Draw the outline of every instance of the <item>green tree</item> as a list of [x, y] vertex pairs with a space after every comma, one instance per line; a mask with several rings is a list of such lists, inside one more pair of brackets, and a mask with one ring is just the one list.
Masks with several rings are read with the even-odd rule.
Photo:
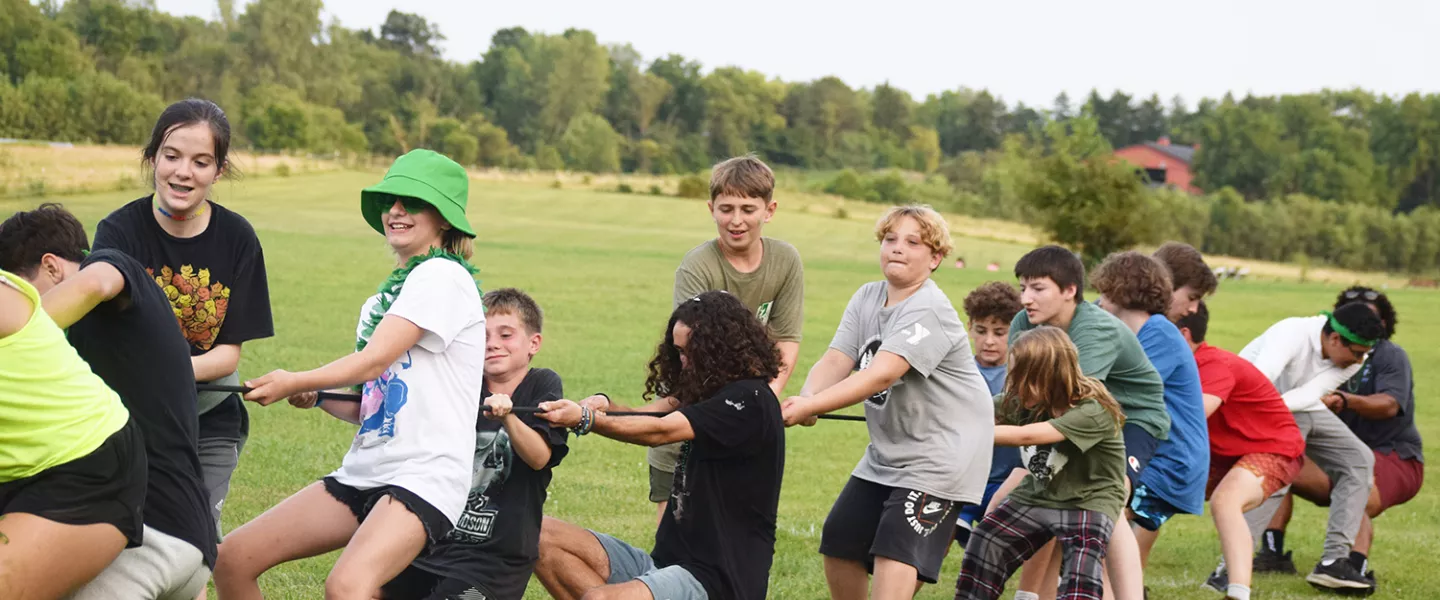
[[560, 36], [547, 36], [540, 38], [539, 59], [536, 63], [536, 80], [543, 82], [539, 126], [547, 139], [554, 139], [563, 133], [577, 117], [590, 114], [603, 104], [609, 84], [609, 58], [606, 49], [597, 43], [592, 32], [571, 29]]
[[1023, 182], [1020, 197], [1038, 219], [1040, 225], [1056, 242], [1079, 250], [1088, 264], [1095, 264], [1110, 253], [1154, 240], [1154, 213], [1139, 179], [1126, 167], [1109, 161], [1110, 146], [1100, 134], [1096, 122], [1090, 118], [1076, 118], [1068, 121], [1070, 132], [1064, 123], [1051, 123], [1045, 132], [1050, 151], [1031, 160], [1031, 174]]
[[914, 102], [907, 92], [893, 87], [887, 82], [874, 88], [872, 104], [873, 110], [872, 122], [877, 129], [889, 133], [902, 140], [906, 140], [911, 132], [911, 115], [913, 111]]
[[618, 171], [620, 166], [620, 147], [622, 139], [605, 120], [597, 115], [587, 113], [574, 117], [559, 143], [568, 165], [578, 170], [594, 172], [611, 172]]
[[1191, 167], [1195, 174], [1194, 183], [1204, 190], [1232, 187], [1247, 199], [1256, 200], [1266, 197], [1272, 188], [1272, 180], [1279, 171], [1283, 157], [1291, 153], [1281, 139], [1283, 129], [1278, 119], [1270, 113], [1237, 105], [1233, 101], [1217, 107], [1214, 118], [1203, 124], [1198, 133], [1197, 141], [1201, 143]]

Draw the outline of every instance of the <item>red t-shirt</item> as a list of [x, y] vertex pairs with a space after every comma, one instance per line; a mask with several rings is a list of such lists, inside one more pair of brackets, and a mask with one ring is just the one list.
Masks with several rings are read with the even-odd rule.
[[1304, 441], [1294, 419], [1274, 385], [1252, 364], [1234, 353], [1202, 343], [1196, 350], [1195, 355], [1204, 394], [1218, 396], [1224, 402], [1207, 420], [1212, 455], [1236, 457], [1254, 453], [1269, 453], [1294, 458], [1304, 453]]

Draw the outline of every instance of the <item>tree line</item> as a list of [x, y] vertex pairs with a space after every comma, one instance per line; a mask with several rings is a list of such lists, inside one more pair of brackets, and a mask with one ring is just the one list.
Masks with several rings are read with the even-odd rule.
[[[704, 68], [697, 62], [675, 54], [646, 60], [629, 45], [604, 45], [586, 29], [550, 34], [512, 28], [496, 31], [484, 55], [467, 63], [444, 60], [439, 26], [417, 15], [393, 10], [377, 31], [349, 29], [321, 20], [322, 0], [256, 0], [237, 9], [233, 0], [219, 0], [215, 20], [180, 17], [157, 11], [152, 0], [0, 0], [0, 137], [129, 144], [141, 143], [164, 103], [188, 96], [209, 97], [229, 112], [238, 145], [260, 150], [393, 155], [415, 147], [430, 147], [477, 167], [693, 174], [726, 157], [752, 151], [776, 166], [813, 170], [847, 169], [822, 186], [848, 190], [844, 195], [880, 201], [911, 193], [966, 212], [1013, 218], [1046, 202], [1045, 187], [1020, 182], [1079, 129], [1085, 144], [1103, 144], [1105, 150], [1168, 137], [1176, 144], [1195, 145], [1194, 183], [1213, 194], [1197, 199], [1140, 189], [1147, 202], [1189, 202], [1184, 209], [1205, 208], [1207, 225], [1190, 229], [1224, 234], [1259, 214], [1293, 220], [1313, 214], [1297, 235], [1326, 242], [1273, 248], [1192, 238], [1192, 242], [1232, 254], [1286, 260], [1301, 255], [1329, 262], [1355, 261], [1350, 252], [1332, 259], [1326, 248], [1364, 243], [1403, 244], [1422, 233], [1325, 233], [1371, 219], [1410, 232], [1396, 223], [1429, 223], [1416, 210], [1440, 208], [1440, 94], [1410, 94], [1399, 99], [1357, 90], [1279, 96], [1185, 100], [1092, 92], [1080, 100], [1060, 94], [1050, 106], [1009, 105], [990, 91], [962, 88], [918, 98], [887, 84], [855, 89], [836, 77], [790, 83], [739, 67]], [[1363, 267], [1421, 270], [1435, 267], [1433, 252], [1401, 260], [1364, 253]]]

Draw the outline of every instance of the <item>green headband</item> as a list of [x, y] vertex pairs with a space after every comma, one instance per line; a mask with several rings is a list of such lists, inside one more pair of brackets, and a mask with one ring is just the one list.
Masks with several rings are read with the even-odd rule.
[[1320, 314], [1327, 317], [1330, 328], [1350, 342], [1366, 346], [1372, 346], [1377, 342], [1374, 340], [1368, 340], [1359, 336], [1351, 331], [1336, 319], [1334, 315], [1328, 311], [1321, 311]]

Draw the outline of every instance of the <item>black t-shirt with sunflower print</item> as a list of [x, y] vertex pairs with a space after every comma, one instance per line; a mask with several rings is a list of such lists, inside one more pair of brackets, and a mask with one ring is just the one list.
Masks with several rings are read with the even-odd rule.
[[[163, 230], [152, 215], [153, 196], [146, 196], [124, 205], [99, 222], [94, 243], [94, 249], [116, 249], [138, 260], [169, 300], [194, 357], [205, 353], [218, 344], [237, 344], [274, 336], [264, 256], [254, 229], [245, 218], [213, 201], [209, 203], [210, 221], [205, 231], [191, 238], [177, 238]], [[200, 417], [200, 438], [239, 438], [247, 434], [248, 423], [238, 395]]]

